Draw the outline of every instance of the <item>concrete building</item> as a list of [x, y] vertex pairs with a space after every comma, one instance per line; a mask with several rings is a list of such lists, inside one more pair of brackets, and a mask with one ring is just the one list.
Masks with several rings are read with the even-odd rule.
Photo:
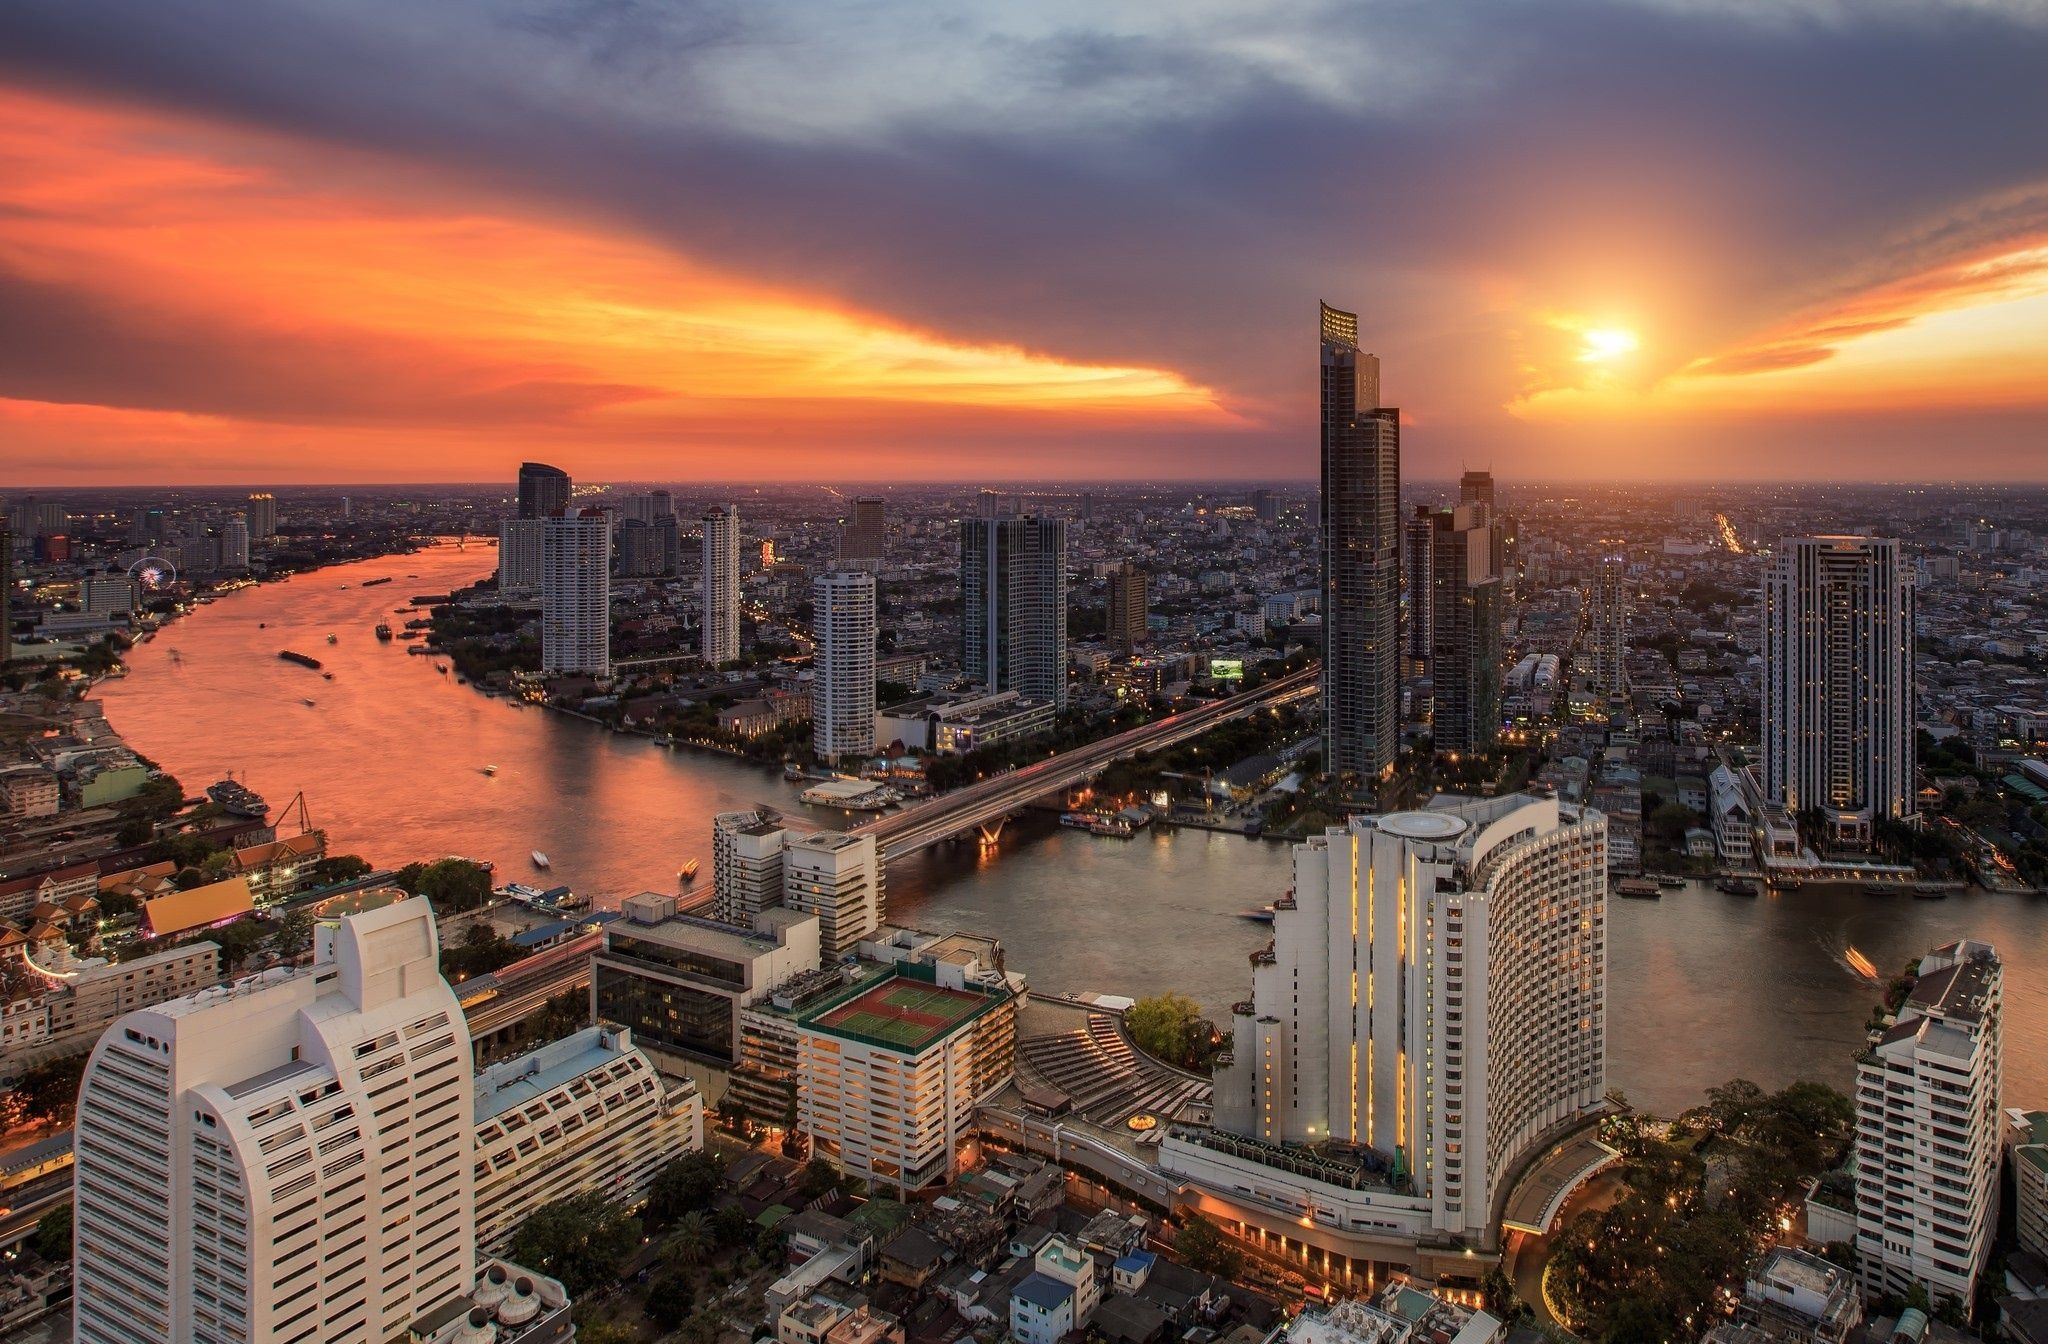
[[1462, 1306], [1432, 1292], [1429, 1287], [1403, 1276], [1395, 1276], [1372, 1298], [1310, 1304], [1273, 1340], [1273, 1344], [1493, 1344], [1509, 1335], [1504, 1323], [1487, 1313]]
[[740, 651], [740, 521], [736, 505], [712, 509], [703, 516], [701, 602], [701, 653], [705, 663], [715, 667], [738, 659]]
[[1321, 306], [1321, 473], [1323, 612], [1322, 704], [1324, 723], [1323, 767], [1329, 772], [1374, 779], [1390, 768], [1399, 746], [1399, 686], [1400, 545], [1398, 512], [1400, 476], [1399, 411], [1381, 404], [1378, 357], [1358, 350], [1356, 315]]
[[1790, 537], [1781, 543], [1764, 580], [1763, 595], [1764, 666], [1763, 727], [1764, 783], [1768, 798], [1795, 816], [1818, 810], [1833, 843], [1868, 846], [1879, 820], [1909, 821], [1915, 813], [1914, 589], [1896, 541], [1863, 536]]
[[961, 520], [960, 527], [964, 674], [973, 682], [992, 691], [1009, 690], [1065, 708], [1067, 696], [1067, 525], [1065, 519], [1031, 516], [1000, 516], [1001, 505], [984, 495], [983, 516]]
[[124, 616], [132, 614], [138, 604], [139, 586], [135, 579], [124, 573], [86, 575], [80, 582], [80, 604], [87, 614], [99, 616]]
[[8, 816], [23, 818], [57, 815], [61, 804], [61, 788], [56, 774], [43, 765], [30, 762], [0, 769], [0, 806]]
[[630, 1029], [600, 1024], [493, 1066], [475, 1077], [474, 1137], [475, 1235], [481, 1250], [500, 1250], [535, 1208], [576, 1194], [594, 1191], [631, 1207], [643, 1201], [657, 1172], [673, 1156], [703, 1147], [703, 1106], [695, 1086], [686, 1081], [664, 1081], [647, 1055], [634, 1046]]
[[2030, 1111], [2014, 1108], [2006, 1112], [2006, 1148], [2013, 1170], [2015, 1194], [2015, 1229], [2017, 1246], [2024, 1251], [2048, 1260], [2048, 1111]]
[[842, 571], [819, 576], [812, 584], [814, 649], [812, 689], [813, 751], [827, 761], [871, 755], [876, 748], [876, 681], [877, 607], [875, 578], [868, 572]]
[[639, 1048], [728, 1068], [739, 1048], [738, 1014], [743, 1006], [763, 1001], [774, 987], [796, 975], [819, 967], [819, 921], [815, 916], [775, 906], [758, 912], [749, 928], [678, 913], [676, 897], [650, 892], [627, 898], [621, 903], [622, 918], [605, 926], [603, 946], [593, 954], [591, 990], [593, 1018], [628, 1026]]
[[886, 545], [885, 501], [878, 497], [859, 497], [854, 500], [851, 516], [842, 520], [837, 552], [840, 568], [872, 571], [880, 567], [885, 557]]
[[1128, 655], [1148, 642], [1149, 597], [1149, 575], [1127, 559], [1111, 569], [1107, 576], [1107, 633], [1112, 646], [1118, 651]]
[[83, 1075], [75, 1133], [75, 1339], [84, 1344], [387, 1344], [424, 1313], [467, 1287], [474, 1271], [470, 1041], [461, 1007], [438, 971], [435, 924], [428, 902], [414, 898], [318, 926], [312, 967], [271, 972], [126, 1015], [104, 1034]]
[[1857, 1336], [1864, 1319], [1864, 1298], [1851, 1272], [1809, 1252], [1782, 1245], [1769, 1248], [1748, 1275], [1733, 1320], [1715, 1326], [1705, 1335], [1701, 1344], [1847, 1344]]
[[570, 475], [558, 468], [540, 462], [522, 462], [517, 479], [517, 516], [522, 519], [544, 519], [560, 515], [567, 509], [572, 492]]
[[250, 567], [251, 536], [249, 523], [240, 515], [235, 515], [222, 524], [220, 535], [220, 568], [229, 571], [247, 571]]
[[277, 502], [270, 492], [258, 492], [248, 495], [244, 513], [250, 538], [254, 540], [270, 540], [278, 535], [278, 521]]
[[1951, 1299], [1970, 1311], [1997, 1225], [2002, 1129], [2002, 964], [1991, 945], [1964, 939], [1926, 954], [1915, 982], [1893, 1024], [1878, 1033], [1856, 1066], [1857, 1249], [1864, 1289], [1869, 1294], [1902, 1293], [1921, 1283], [1937, 1305]]
[[934, 693], [882, 708], [877, 715], [876, 740], [881, 749], [900, 742], [906, 750], [958, 754], [1052, 730], [1057, 718], [1051, 702], [1027, 698], [1014, 691], [990, 692], [976, 690], [963, 693]]
[[716, 814], [713, 819], [713, 915], [722, 922], [752, 929], [755, 918], [763, 910], [783, 904], [783, 849], [788, 833], [779, 816], [762, 808]]
[[1588, 689], [1600, 697], [1623, 694], [1626, 688], [1624, 665], [1633, 600], [1633, 589], [1628, 577], [1625, 556], [1612, 554], [1601, 558], [1585, 591], [1586, 612], [1585, 625], [1586, 640], [1592, 663], [1592, 681]]
[[498, 577], [498, 586], [501, 593], [523, 595], [539, 594], [541, 588], [543, 523], [541, 519], [509, 518], [501, 520]]
[[81, 1051], [122, 1014], [195, 993], [219, 983], [218, 946], [203, 940], [118, 964], [101, 959], [73, 960], [61, 941], [47, 953], [32, 953], [31, 968], [41, 970], [42, 991], [0, 1004], [0, 1078], [16, 1076], [20, 1069], [49, 1058]]
[[412, 1322], [404, 1339], [407, 1344], [573, 1344], [577, 1333], [572, 1316], [572, 1303], [564, 1286], [558, 1280], [535, 1273], [511, 1262], [492, 1258], [476, 1265], [473, 1283]]
[[790, 910], [814, 916], [818, 921], [818, 951], [823, 960], [832, 961], [852, 954], [859, 943], [879, 929], [886, 915], [884, 873], [874, 837], [834, 832], [788, 836], [782, 854], [783, 881], [782, 904]]
[[1020, 1344], [1057, 1344], [1069, 1334], [1088, 1327], [1102, 1301], [1095, 1259], [1086, 1249], [1055, 1234], [1034, 1252], [1031, 1271], [1012, 1291], [1010, 1306], [1010, 1336]]
[[1463, 504], [1453, 511], [1441, 511], [1433, 516], [1430, 599], [1432, 712], [1431, 727], [1435, 749], [1440, 753], [1471, 754], [1490, 750], [1497, 740], [1501, 716], [1501, 577], [1496, 564], [1495, 531], [1482, 504]]
[[1486, 800], [1439, 798], [1428, 810], [1364, 817], [1294, 847], [1294, 894], [1276, 903], [1273, 944], [1253, 956], [1253, 996], [1233, 1009], [1234, 1052], [1215, 1069], [1214, 1131], [1173, 1131], [1161, 1145], [1161, 1168], [1192, 1180], [1247, 1222], [1279, 1217], [1337, 1235], [1325, 1241], [1352, 1257], [1398, 1259], [1418, 1243], [1491, 1249], [1499, 1232], [1495, 1202], [1529, 1157], [1602, 1108], [1604, 1095], [1606, 828], [1603, 816], [1526, 794]]
[[541, 521], [542, 672], [549, 674], [586, 674], [602, 678], [609, 676], [610, 598], [610, 524], [608, 516], [597, 510], [584, 510], [573, 516], [550, 516]]
[[1411, 671], [1419, 673], [1427, 671], [1433, 643], [1432, 604], [1438, 510], [1428, 505], [1417, 505], [1402, 527], [1402, 540], [1405, 604], [1403, 649]]

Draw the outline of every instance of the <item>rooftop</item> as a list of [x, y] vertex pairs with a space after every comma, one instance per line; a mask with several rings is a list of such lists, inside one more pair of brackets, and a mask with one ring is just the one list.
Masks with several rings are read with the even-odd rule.
[[915, 1054], [940, 1040], [999, 1001], [996, 995], [944, 988], [893, 969], [877, 981], [804, 1014], [800, 1019], [804, 1025], [854, 1040]]
[[1049, 1312], [1057, 1309], [1072, 1297], [1074, 1291], [1071, 1286], [1042, 1273], [1033, 1272], [1020, 1282], [1014, 1292], [1015, 1297]]
[[634, 1050], [629, 1030], [598, 1025], [490, 1067], [475, 1078], [474, 1119], [479, 1124], [499, 1114], [538, 1099], [575, 1078], [614, 1063]]

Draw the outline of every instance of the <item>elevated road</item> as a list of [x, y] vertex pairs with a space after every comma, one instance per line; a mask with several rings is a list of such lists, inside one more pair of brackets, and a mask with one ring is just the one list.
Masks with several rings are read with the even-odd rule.
[[1177, 745], [1219, 725], [1267, 709], [1305, 699], [1318, 693], [1319, 668], [1310, 667], [1249, 691], [1173, 715], [963, 787], [915, 805], [891, 812], [853, 829], [852, 834], [873, 835], [885, 861], [891, 861], [968, 830], [993, 824], [1035, 799], [1091, 779], [1117, 760]]
[[474, 977], [453, 987], [463, 1008], [473, 1040], [480, 1041], [538, 1011], [548, 1000], [567, 992], [588, 987], [591, 971], [591, 954], [603, 945], [601, 931], [577, 936], [558, 945], [514, 962], [492, 974]]

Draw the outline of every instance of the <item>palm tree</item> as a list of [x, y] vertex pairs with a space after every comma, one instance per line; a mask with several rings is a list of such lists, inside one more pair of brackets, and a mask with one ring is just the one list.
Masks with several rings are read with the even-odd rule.
[[700, 1209], [685, 1214], [677, 1220], [673, 1230], [662, 1246], [662, 1256], [665, 1261], [682, 1266], [694, 1266], [702, 1262], [713, 1246], [715, 1240], [710, 1220]]

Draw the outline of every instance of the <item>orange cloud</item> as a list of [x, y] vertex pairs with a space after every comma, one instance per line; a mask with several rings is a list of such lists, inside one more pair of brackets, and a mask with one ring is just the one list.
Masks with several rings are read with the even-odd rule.
[[644, 240], [467, 198], [405, 166], [252, 133], [0, 90], [0, 418], [17, 468], [66, 445], [136, 455], [212, 447], [226, 463], [260, 442], [293, 446], [289, 475], [302, 479], [362, 478], [367, 454], [413, 478], [460, 479], [494, 471], [522, 445], [665, 446], [668, 471], [690, 468], [675, 452], [803, 439], [767, 467], [722, 456], [709, 464], [729, 475], [815, 473], [841, 442], [884, 442], [892, 424], [1047, 435], [1137, 423], [1215, 430], [1236, 423], [1210, 392], [1165, 369], [1083, 364], [1016, 347], [965, 343], [705, 267]]

